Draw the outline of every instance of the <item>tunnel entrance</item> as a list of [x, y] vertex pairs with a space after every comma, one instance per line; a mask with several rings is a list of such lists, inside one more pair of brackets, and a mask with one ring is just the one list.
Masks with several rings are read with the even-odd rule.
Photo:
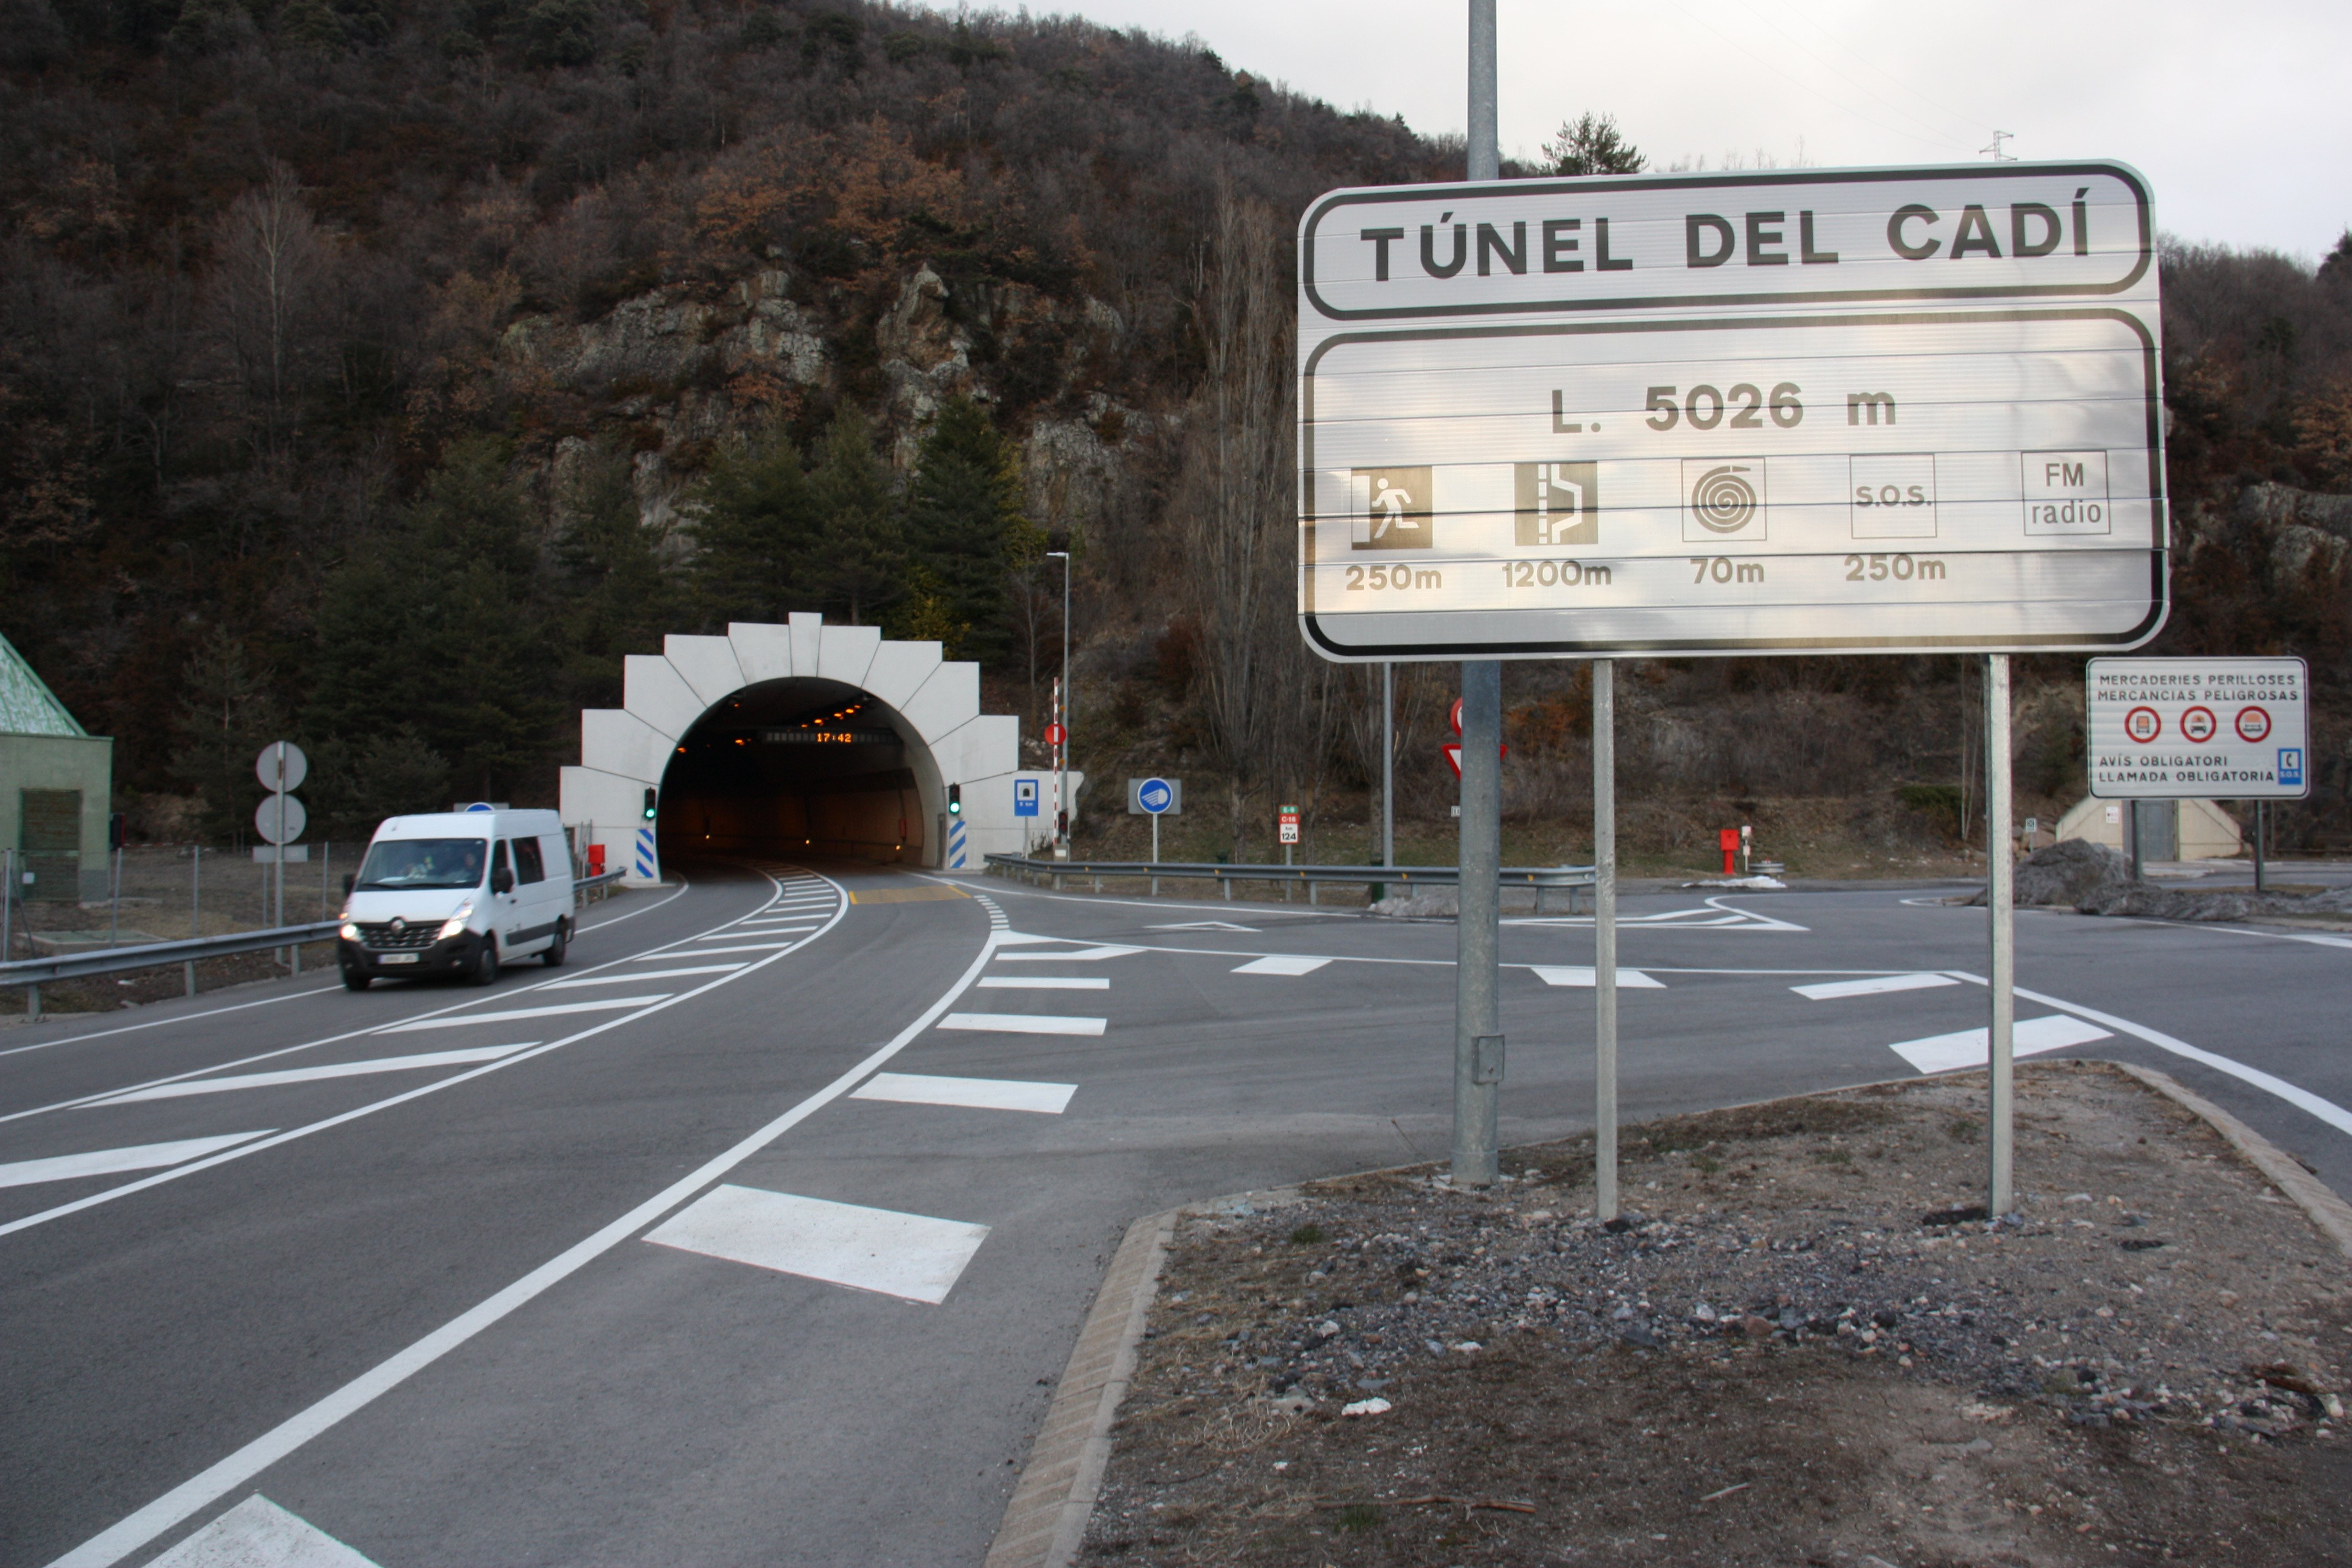
[[927, 840], [920, 768], [937, 772], [911, 724], [867, 691], [835, 679], [801, 678], [768, 680], [742, 688], [705, 712], [676, 742], [664, 774], [658, 806], [659, 847], [663, 859], [702, 853], [767, 856], [828, 856], [925, 865]]

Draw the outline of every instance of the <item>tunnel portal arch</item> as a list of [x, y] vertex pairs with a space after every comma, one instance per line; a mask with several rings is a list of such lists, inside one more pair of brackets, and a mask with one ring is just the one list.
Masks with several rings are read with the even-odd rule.
[[[622, 709], [583, 710], [581, 764], [562, 769], [561, 814], [633, 886], [659, 881], [662, 847], [707, 842], [715, 849], [754, 854], [824, 853], [977, 870], [987, 853], [1022, 850], [1031, 820], [1013, 818], [1012, 780], [1019, 761], [1018, 717], [982, 713], [977, 664], [943, 659], [939, 642], [886, 640], [877, 627], [825, 625], [817, 614], [793, 614], [787, 624], [730, 623], [726, 636], [667, 636], [662, 654], [626, 657]], [[962, 784], [962, 822], [940, 843], [948, 784]], [[659, 823], [643, 821], [644, 791], [659, 790]], [[850, 731], [848, 742], [805, 740], [822, 727]]]

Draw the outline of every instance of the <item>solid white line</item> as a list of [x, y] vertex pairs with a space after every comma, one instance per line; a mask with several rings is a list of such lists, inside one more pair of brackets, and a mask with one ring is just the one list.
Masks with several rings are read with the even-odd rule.
[[555, 982], [540, 988], [545, 990], [552, 990], [638, 983], [647, 979], [677, 977], [701, 973], [730, 973], [742, 967], [740, 963], [690, 966]]
[[916, 1039], [970, 986], [996, 949], [992, 933], [961, 977], [889, 1042], [782, 1115], [572, 1247], [54, 1562], [50, 1568], [109, 1568], [393, 1389], [677, 1207], [857, 1084]]
[[[1925, 1075], [1987, 1065], [1990, 1058], [1989, 1028], [1979, 1027], [1891, 1044], [1889, 1047]], [[2013, 1027], [2013, 1054], [2021, 1058], [2112, 1037], [2108, 1031], [2093, 1026], [2080, 1018], [2061, 1016], [2015, 1021]]]
[[904, 1074], [886, 1072], [877, 1075], [851, 1095], [851, 1099], [977, 1109], [1006, 1110], [1061, 1115], [1076, 1091], [1076, 1085], [1025, 1080], [1010, 1080]]
[[1085, 977], [1012, 976], [987, 976], [978, 982], [978, 987], [984, 989], [1049, 989], [1070, 990], [1107, 990], [1110, 984], [1108, 979]]
[[1921, 972], [1792, 986], [1793, 993], [1812, 1000], [1829, 1000], [1954, 985], [1959, 984], [1949, 975], [1937, 973]]
[[0, 1188], [127, 1173], [178, 1164], [256, 1138], [266, 1136], [269, 1129], [234, 1134], [119, 1148], [15, 1163], [0, 1166]]
[[801, 921], [780, 924], [746, 924], [711, 936], [695, 939], [698, 942], [737, 940], [746, 936], [771, 936], [801, 934], [815, 929], [814, 925]]
[[[3, 1057], [193, 1021], [330, 993], [341, 987], [331, 985], [189, 1013], [182, 1013], [85, 1034], [0, 1050]], [[676, 892], [652, 904], [580, 928], [574, 938], [653, 912], [685, 894], [689, 885], [682, 883]]]
[[528, 1041], [500, 1046], [369, 1059], [260, 1073], [191, 1079], [135, 1090], [85, 1103], [86, 1109], [391, 1072], [466, 1065], [492, 1060], [538, 1043]]
[[1108, 1025], [1104, 1018], [1080, 1016], [954, 1013], [948, 1016], [939, 1026], [943, 1029], [991, 1032], [1083, 1036], [1101, 1036]]
[[697, 998], [715, 989], [754, 973], [785, 954], [777, 953], [653, 1005], [642, 1011], [612, 1018], [541, 1046], [473, 1068], [233, 1149], [0, 1225], [1, 1237], [322, 1131], [519, 1065]]
[[593, 1012], [616, 1011], [655, 1004], [666, 1000], [668, 994], [651, 994], [641, 995], [550, 1005], [541, 1006], [430, 1018], [385, 1026], [371, 1032], [377, 1035], [431, 1030]]
[[[2155, 1046], [2169, 1053], [2204, 1065], [2277, 1097], [2345, 1133], [2352, 1135], [2352, 1110], [2268, 1073], [2110, 1014], [2018, 987], [2015, 995], [2060, 1009]], [[1988, 984], [1981, 976], [1953, 970], [1955, 976], [1980, 985]]]

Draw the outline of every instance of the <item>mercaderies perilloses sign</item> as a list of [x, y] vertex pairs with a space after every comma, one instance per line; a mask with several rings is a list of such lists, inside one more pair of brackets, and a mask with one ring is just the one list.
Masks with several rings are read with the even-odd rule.
[[1311, 205], [1299, 226], [1300, 616], [1309, 642], [1334, 659], [1523, 658], [1748, 652], [2126, 650], [2154, 637], [2165, 616], [2166, 549], [2155, 223], [2145, 181], [2123, 164], [2019, 164], [1619, 177], [1339, 190]]

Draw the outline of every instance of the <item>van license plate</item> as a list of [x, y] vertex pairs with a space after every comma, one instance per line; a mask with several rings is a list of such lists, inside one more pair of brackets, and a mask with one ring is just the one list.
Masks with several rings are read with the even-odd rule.
[[419, 962], [420, 955], [414, 953], [383, 953], [377, 956], [377, 962], [381, 964], [406, 964]]

